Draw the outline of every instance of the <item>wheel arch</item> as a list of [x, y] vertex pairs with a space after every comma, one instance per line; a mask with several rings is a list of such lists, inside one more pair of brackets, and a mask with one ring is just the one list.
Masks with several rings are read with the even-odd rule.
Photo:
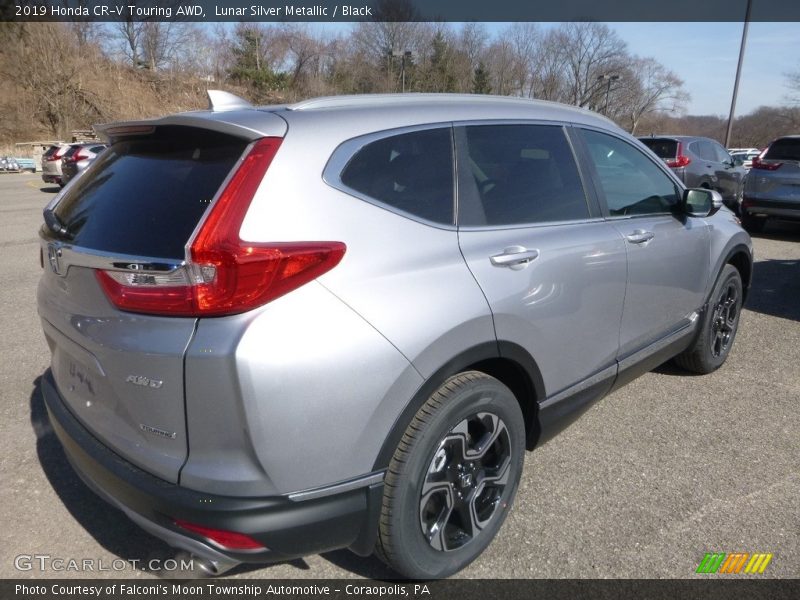
[[525, 422], [526, 436], [526, 447], [531, 450], [539, 436], [538, 411], [539, 402], [545, 398], [545, 389], [540, 370], [534, 359], [524, 348], [512, 342], [500, 341], [480, 344], [458, 354], [434, 372], [420, 387], [397, 418], [383, 444], [373, 466], [373, 471], [386, 469], [403, 434], [419, 409], [436, 390], [450, 377], [464, 371], [475, 370], [483, 372], [499, 380], [512, 391], [520, 405]]
[[[730, 264], [738, 270], [742, 280], [743, 294], [743, 303], [746, 302], [751, 285], [753, 264], [749, 251], [745, 246], [736, 246], [728, 254], [723, 264]], [[720, 266], [720, 276], [722, 269]]]

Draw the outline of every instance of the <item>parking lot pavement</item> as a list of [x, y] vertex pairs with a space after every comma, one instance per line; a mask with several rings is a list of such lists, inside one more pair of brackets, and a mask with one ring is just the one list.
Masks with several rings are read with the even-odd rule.
[[[695, 569], [706, 552], [769, 552], [775, 555], [763, 576], [800, 578], [800, 410], [800, 225], [771, 226], [754, 240], [757, 259], [753, 287], [732, 354], [724, 367], [710, 376], [690, 376], [665, 365], [600, 402], [564, 433], [528, 456], [517, 502], [499, 536], [482, 557], [459, 576], [525, 578], [696, 578]], [[50, 360], [35, 309], [35, 290], [40, 271], [37, 235], [42, 210], [57, 189], [42, 184], [39, 174], [0, 175], [0, 322], [4, 343], [0, 368], [0, 482], [0, 505], [5, 540], [0, 551], [0, 577], [146, 577], [150, 574], [130, 568], [115, 572], [114, 559], [145, 561], [172, 557], [170, 549], [93, 495], [74, 475], [47, 423], [37, 382]], [[378, 561], [341, 551], [257, 569], [240, 568], [228, 576], [242, 578], [392, 576]], [[16, 570], [15, 558], [22, 555], [94, 561], [95, 572]]]

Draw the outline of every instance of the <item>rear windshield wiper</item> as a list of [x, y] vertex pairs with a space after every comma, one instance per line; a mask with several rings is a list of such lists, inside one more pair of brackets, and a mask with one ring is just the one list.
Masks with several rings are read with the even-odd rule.
[[47, 226], [54, 232], [59, 235], [66, 237], [68, 232], [66, 228], [55, 213], [52, 208], [45, 208], [43, 212], [44, 220]]

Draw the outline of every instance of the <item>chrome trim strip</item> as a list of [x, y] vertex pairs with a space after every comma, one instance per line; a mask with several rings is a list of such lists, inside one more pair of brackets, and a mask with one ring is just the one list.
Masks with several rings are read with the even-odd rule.
[[305, 490], [288, 494], [288, 498], [293, 501], [303, 501], [325, 497], [384, 482], [383, 481], [386, 472], [382, 471], [351, 480], [324, 487]]
[[46, 255], [50, 249], [54, 250], [58, 257], [58, 274], [65, 277], [70, 266], [122, 271], [135, 271], [169, 273], [185, 265], [187, 261], [181, 260], [108, 253], [109, 252], [76, 246], [55, 240], [50, 240], [42, 235], [42, 242]]

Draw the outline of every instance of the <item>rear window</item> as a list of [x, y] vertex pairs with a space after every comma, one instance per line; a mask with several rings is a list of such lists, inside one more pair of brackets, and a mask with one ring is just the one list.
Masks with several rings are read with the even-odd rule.
[[117, 142], [104, 151], [89, 170], [69, 187], [54, 212], [66, 230], [64, 238], [77, 246], [115, 253], [160, 258], [183, 258], [185, 245], [209, 204], [245, 149], [247, 142], [232, 136], [185, 127], [160, 127], [154, 135]]
[[438, 223], [453, 224], [454, 193], [451, 130], [446, 127], [395, 135], [381, 139], [366, 145], [350, 160], [340, 177], [343, 184], [367, 197], [415, 216]]
[[47, 158], [51, 156], [56, 153], [59, 148], [58, 146], [50, 146], [47, 150], [43, 155], [43, 158]]
[[77, 145], [73, 145], [69, 147], [69, 149], [63, 154], [63, 158], [68, 158], [72, 156], [81, 146]]
[[777, 140], [772, 143], [764, 156], [765, 159], [788, 160], [800, 161], [800, 138], [783, 138]]
[[653, 138], [644, 138], [639, 140], [661, 159], [671, 159], [676, 157], [677, 153], [677, 147], [678, 143], [677, 140]]

